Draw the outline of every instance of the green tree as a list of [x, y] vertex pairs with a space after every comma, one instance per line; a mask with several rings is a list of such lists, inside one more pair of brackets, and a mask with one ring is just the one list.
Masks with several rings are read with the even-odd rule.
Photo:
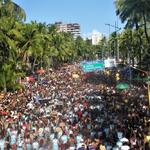
[[133, 65], [134, 63], [134, 53], [133, 38], [133, 33], [131, 29], [127, 29], [125, 30], [120, 34], [119, 41], [119, 47], [121, 55], [121, 59], [125, 61], [126, 60], [128, 61], [125, 63], [130, 63], [131, 65], [131, 60]]
[[83, 41], [82, 37], [78, 36], [75, 40], [75, 50], [77, 55], [76, 55], [78, 60], [82, 60], [82, 57], [84, 57], [84, 52], [85, 54], [84, 49], [84, 39]]
[[60, 64], [59, 65], [62, 63], [67, 62], [71, 60], [74, 52], [74, 44], [72, 35], [70, 33], [60, 32], [52, 36], [52, 46], [53, 50], [57, 52], [59, 54], [55, 57], [53, 57], [53, 61], [54, 65], [58, 66], [56, 65]]
[[99, 45], [98, 46], [101, 54], [101, 58], [104, 59], [108, 57], [109, 55], [109, 42], [105, 36], [104, 36], [99, 43]]
[[12, 90], [14, 91], [18, 89], [23, 88], [23, 85], [21, 83], [20, 84], [18, 80], [19, 78], [24, 76], [24, 73], [17, 71], [16, 72], [16, 67], [14, 63], [10, 62], [12, 63], [7, 64], [5, 63], [2, 67], [1, 69], [0, 67], [0, 89], [1, 89], [5, 92], [7, 92], [7, 90]]
[[126, 27], [136, 28], [138, 34], [137, 34], [139, 39], [138, 42], [139, 42], [139, 46], [138, 50], [140, 62], [141, 62], [141, 56], [142, 58], [141, 52], [142, 54], [142, 49], [141, 45], [144, 43], [142, 43], [142, 39], [141, 37], [139, 28], [143, 27], [146, 39], [149, 46], [148, 47], [148, 52], [147, 50], [148, 54], [150, 50], [150, 38], [148, 33], [148, 29], [147, 27], [149, 23], [150, 13], [149, 15], [150, 9], [150, 0], [117, 0], [115, 1], [116, 7], [116, 12], [119, 17], [120, 17], [122, 22], [126, 22]]
[[17, 30], [16, 25], [16, 21], [12, 18], [8, 17], [4, 17], [0, 19], [0, 28], [1, 26], [0, 35], [0, 40], [1, 38], [0, 45], [0, 79], [1, 77], [0, 85], [0, 89], [2, 89], [5, 91], [7, 91], [7, 89], [15, 90], [17, 88], [21, 87], [17, 80], [18, 79], [22, 76], [22, 71], [18, 69], [19, 62], [18, 59], [18, 49], [17, 45], [18, 41], [17, 39], [21, 36], [21, 33]]
[[0, 18], [3, 17], [9, 17], [13, 18], [12, 17], [18, 20], [24, 20], [26, 19], [26, 15], [24, 10], [22, 9], [24, 8], [22, 8], [17, 4], [16, 3], [11, 1], [12, 0], [0, 0]]
[[[22, 62], [24, 66], [28, 66], [29, 68], [29, 65], [31, 70], [31, 62], [30, 60], [31, 58], [33, 62], [35, 62], [39, 60], [41, 60], [42, 54], [43, 54], [42, 39], [41, 41], [42, 37], [42, 34], [39, 33], [37, 25], [39, 25], [35, 22], [30, 23], [32, 24], [27, 23], [29, 24], [23, 24], [21, 31], [22, 33], [22, 37], [18, 43], [18, 47], [20, 48], [20, 55]], [[33, 66], [34, 68], [35, 63], [32, 63], [32, 68]], [[38, 63], [40, 63], [39, 61]], [[33, 68], [32, 69], [34, 70]]]
[[43, 64], [47, 69], [51, 66], [53, 66], [53, 57], [57, 57], [58, 53], [58, 52], [55, 48], [53, 44], [53, 38], [56, 33], [57, 35], [56, 30], [56, 29], [55, 25], [49, 25], [43, 24], [39, 24], [42, 30], [41, 29], [42, 39], [43, 55], [42, 59], [43, 58], [42, 62], [43, 60]]
[[118, 55], [117, 54], [117, 52], [116, 54], [117, 48], [117, 37], [116, 32], [114, 32], [110, 35], [109, 39], [110, 53], [110, 57], [114, 57], [113, 58]]
[[98, 52], [96, 48], [95, 49], [95, 45], [92, 45], [92, 41], [88, 39], [85, 40], [84, 49], [86, 57], [86, 59], [90, 60], [94, 60], [95, 59]]

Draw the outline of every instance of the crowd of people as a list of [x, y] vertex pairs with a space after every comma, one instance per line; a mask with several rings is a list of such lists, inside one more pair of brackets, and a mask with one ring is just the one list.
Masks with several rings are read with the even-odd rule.
[[[114, 84], [104, 84], [106, 79], [101, 72], [97, 73], [99, 79], [94, 79], [94, 82], [87, 82], [88, 80], [83, 79], [83, 73], [81, 69], [76, 63], [72, 65], [65, 65], [56, 70], [51, 70], [39, 78], [39, 80], [32, 82], [24, 82], [25, 89], [21, 91], [11, 92], [6, 93], [4, 97], [0, 102], [0, 150], [76, 150], [150, 150], [150, 110], [145, 92], [145, 90], [138, 87], [134, 87], [121, 91], [117, 90]], [[80, 78], [72, 78], [74, 73], [78, 74]]]

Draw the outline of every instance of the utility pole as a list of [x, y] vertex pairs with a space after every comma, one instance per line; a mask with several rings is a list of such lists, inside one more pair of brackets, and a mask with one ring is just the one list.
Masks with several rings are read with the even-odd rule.
[[[115, 45], [116, 49], [116, 58], [118, 62], [119, 58], [119, 50], [118, 45], [117, 32], [121, 30], [121, 27], [120, 29], [116, 23], [115, 21], [115, 26], [107, 23], [108, 24], [104, 24], [108, 26], [109, 26], [109, 37], [110, 35], [110, 27], [114, 28], [115, 29], [116, 37], [116, 47]], [[110, 50], [110, 43], [109, 45], [109, 52]], [[110, 55], [110, 54], [109, 53], [109, 55]]]
[[[109, 49], [109, 58], [110, 56], [110, 52], [111, 50], [110, 43], [108, 43]], [[109, 38], [110, 36], [110, 26], [112, 25], [108, 24], [104, 24], [107, 25], [109, 28]]]

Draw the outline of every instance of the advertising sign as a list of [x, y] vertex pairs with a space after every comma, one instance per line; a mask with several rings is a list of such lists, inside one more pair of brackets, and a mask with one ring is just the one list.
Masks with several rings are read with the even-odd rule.
[[91, 72], [95, 71], [104, 70], [105, 67], [104, 62], [103, 60], [97, 60], [95, 61], [90, 61], [82, 62], [81, 65], [84, 72]]
[[114, 59], [107, 59], [103, 62], [105, 63], [105, 68], [111, 68], [116, 67], [116, 60]]

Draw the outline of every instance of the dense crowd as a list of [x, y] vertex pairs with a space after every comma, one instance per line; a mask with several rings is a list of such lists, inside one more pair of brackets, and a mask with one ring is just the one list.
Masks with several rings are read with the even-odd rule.
[[[51, 70], [46, 74], [41, 76], [38, 81], [32, 82], [24, 82], [26, 88], [22, 91], [17, 91], [13, 93], [8, 92], [0, 102], [0, 150], [46, 150], [150, 150], [150, 110], [145, 92], [145, 90], [138, 87], [134, 87], [122, 91], [116, 90], [115, 86], [101, 83], [96, 79], [93, 83], [89, 83], [82, 79], [83, 73], [78, 67], [78, 65], [67, 65], [55, 70]], [[99, 71], [99, 80], [104, 81], [103, 75]], [[73, 73], [79, 74], [80, 78], [73, 78]], [[99, 85], [94, 83], [99, 82]]]

